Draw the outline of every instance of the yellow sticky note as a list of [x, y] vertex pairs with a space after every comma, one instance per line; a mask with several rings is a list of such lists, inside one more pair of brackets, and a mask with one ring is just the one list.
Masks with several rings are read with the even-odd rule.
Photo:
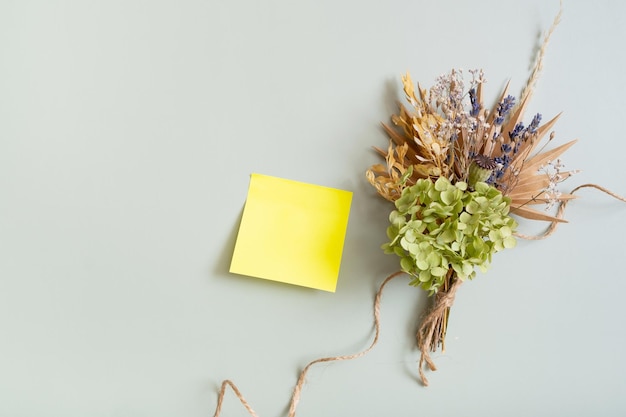
[[229, 272], [334, 292], [336, 287], [352, 197], [352, 192], [258, 174], [252, 174], [247, 197], [231, 263]]

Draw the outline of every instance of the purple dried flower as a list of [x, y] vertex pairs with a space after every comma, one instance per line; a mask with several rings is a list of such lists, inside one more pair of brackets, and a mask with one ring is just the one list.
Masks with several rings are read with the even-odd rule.
[[537, 113], [533, 118], [531, 122], [527, 128], [527, 132], [531, 134], [535, 134], [537, 129], [538, 128], [542, 118], [542, 114]]
[[524, 126], [523, 123], [520, 122], [516, 124], [513, 130], [514, 131], [509, 132], [509, 137], [512, 141], [513, 140], [520, 136], [524, 130]]
[[471, 104], [470, 116], [475, 117], [477, 116], [480, 110], [480, 104], [477, 99], [476, 94], [476, 90], [475, 88], [471, 88], [468, 93], [469, 93], [469, 96]]
[[504, 121], [506, 117], [515, 104], [515, 97], [508, 95], [502, 101], [498, 106], [497, 115], [494, 121], [495, 125], [501, 125]]

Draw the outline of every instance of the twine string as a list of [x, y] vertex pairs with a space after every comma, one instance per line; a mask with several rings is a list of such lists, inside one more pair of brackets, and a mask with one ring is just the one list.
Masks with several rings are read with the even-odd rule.
[[233, 391], [244, 407], [252, 417], [258, 417], [258, 416], [245, 399], [240, 391], [237, 387], [232, 381], [228, 380], [224, 380], [219, 391], [217, 404], [215, 412], [214, 417], [218, 417], [220, 415], [224, 398], [226, 392], [226, 388], [230, 387]]
[[[577, 191], [584, 188], [594, 188], [618, 200], [626, 203], [626, 198], [615, 193], [602, 186], [591, 183], [580, 185], [573, 189], [570, 194], [574, 194]], [[516, 233], [517, 237], [528, 240], [541, 240], [546, 238], [553, 234], [560, 222], [556, 221], [552, 221], [546, 231], [537, 235], [529, 235]], [[559, 219], [563, 219], [565, 209], [569, 200], [564, 200], [558, 205], [558, 210], [555, 217]]]
[[439, 291], [435, 296], [433, 304], [422, 321], [417, 334], [418, 346], [420, 350], [421, 354], [419, 362], [419, 374], [423, 385], [428, 387], [429, 383], [425, 375], [424, 368], [424, 362], [431, 371], [436, 371], [436, 367], [430, 355], [429, 350], [435, 351], [439, 342], [433, 340], [437, 333], [437, 329], [441, 326], [441, 322], [444, 318], [448, 309], [453, 305], [456, 292], [462, 283], [461, 279], [455, 278], [447, 291]]
[[[302, 390], [306, 381], [306, 376], [311, 367], [319, 363], [349, 360], [355, 359], [364, 356], [371, 351], [378, 342], [380, 333], [380, 305], [383, 291], [388, 282], [403, 273], [401, 270], [388, 276], [380, 286], [376, 295], [373, 309], [374, 313], [374, 318], [375, 336], [369, 347], [362, 351], [354, 354], [320, 358], [312, 361], [305, 366], [300, 374], [292, 394], [289, 410], [288, 417], [295, 417], [296, 411], [301, 398]], [[230, 387], [236, 396], [252, 417], [258, 417], [235, 384], [229, 380], [225, 380], [222, 384], [218, 396], [216, 409], [214, 417], [219, 417], [221, 412], [224, 398], [226, 392], [226, 388]]]

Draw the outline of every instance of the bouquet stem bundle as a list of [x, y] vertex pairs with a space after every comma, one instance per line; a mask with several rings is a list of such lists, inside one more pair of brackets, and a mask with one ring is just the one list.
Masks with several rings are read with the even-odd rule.
[[457, 290], [464, 281], [458, 279], [454, 271], [451, 267], [447, 273], [446, 278], [442, 287], [431, 299], [431, 304], [421, 322], [417, 335], [418, 347], [421, 353], [419, 364], [419, 372], [422, 383], [427, 387], [429, 383], [424, 372], [424, 364], [432, 371], [436, 371], [436, 367], [430, 356], [430, 352], [436, 352], [440, 347], [443, 353], [445, 350], [445, 339], [451, 307], [453, 304]]

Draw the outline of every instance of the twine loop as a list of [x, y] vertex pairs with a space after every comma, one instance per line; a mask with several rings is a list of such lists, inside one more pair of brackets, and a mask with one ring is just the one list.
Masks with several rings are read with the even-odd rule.
[[[305, 366], [300, 374], [292, 394], [289, 410], [288, 417], [295, 417], [296, 412], [301, 396], [302, 390], [306, 381], [306, 376], [311, 367], [319, 363], [349, 360], [355, 359], [363, 356], [370, 352], [378, 342], [380, 334], [380, 307], [383, 290], [389, 281], [403, 273], [401, 270], [388, 276], [383, 282], [379, 288], [375, 298], [373, 312], [374, 310], [374, 319], [375, 335], [373, 340], [369, 347], [362, 351], [354, 354], [321, 358], [312, 361]], [[245, 399], [242, 393], [233, 382], [229, 380], [224, 380], [218, 395], [218, 400], [214, 417], [219, 417], [221, 412], [224, 398], [226, 392], [226, 388], [230, 387], [236, 396], [252, 417], [259, 417], [256, 413]]]

